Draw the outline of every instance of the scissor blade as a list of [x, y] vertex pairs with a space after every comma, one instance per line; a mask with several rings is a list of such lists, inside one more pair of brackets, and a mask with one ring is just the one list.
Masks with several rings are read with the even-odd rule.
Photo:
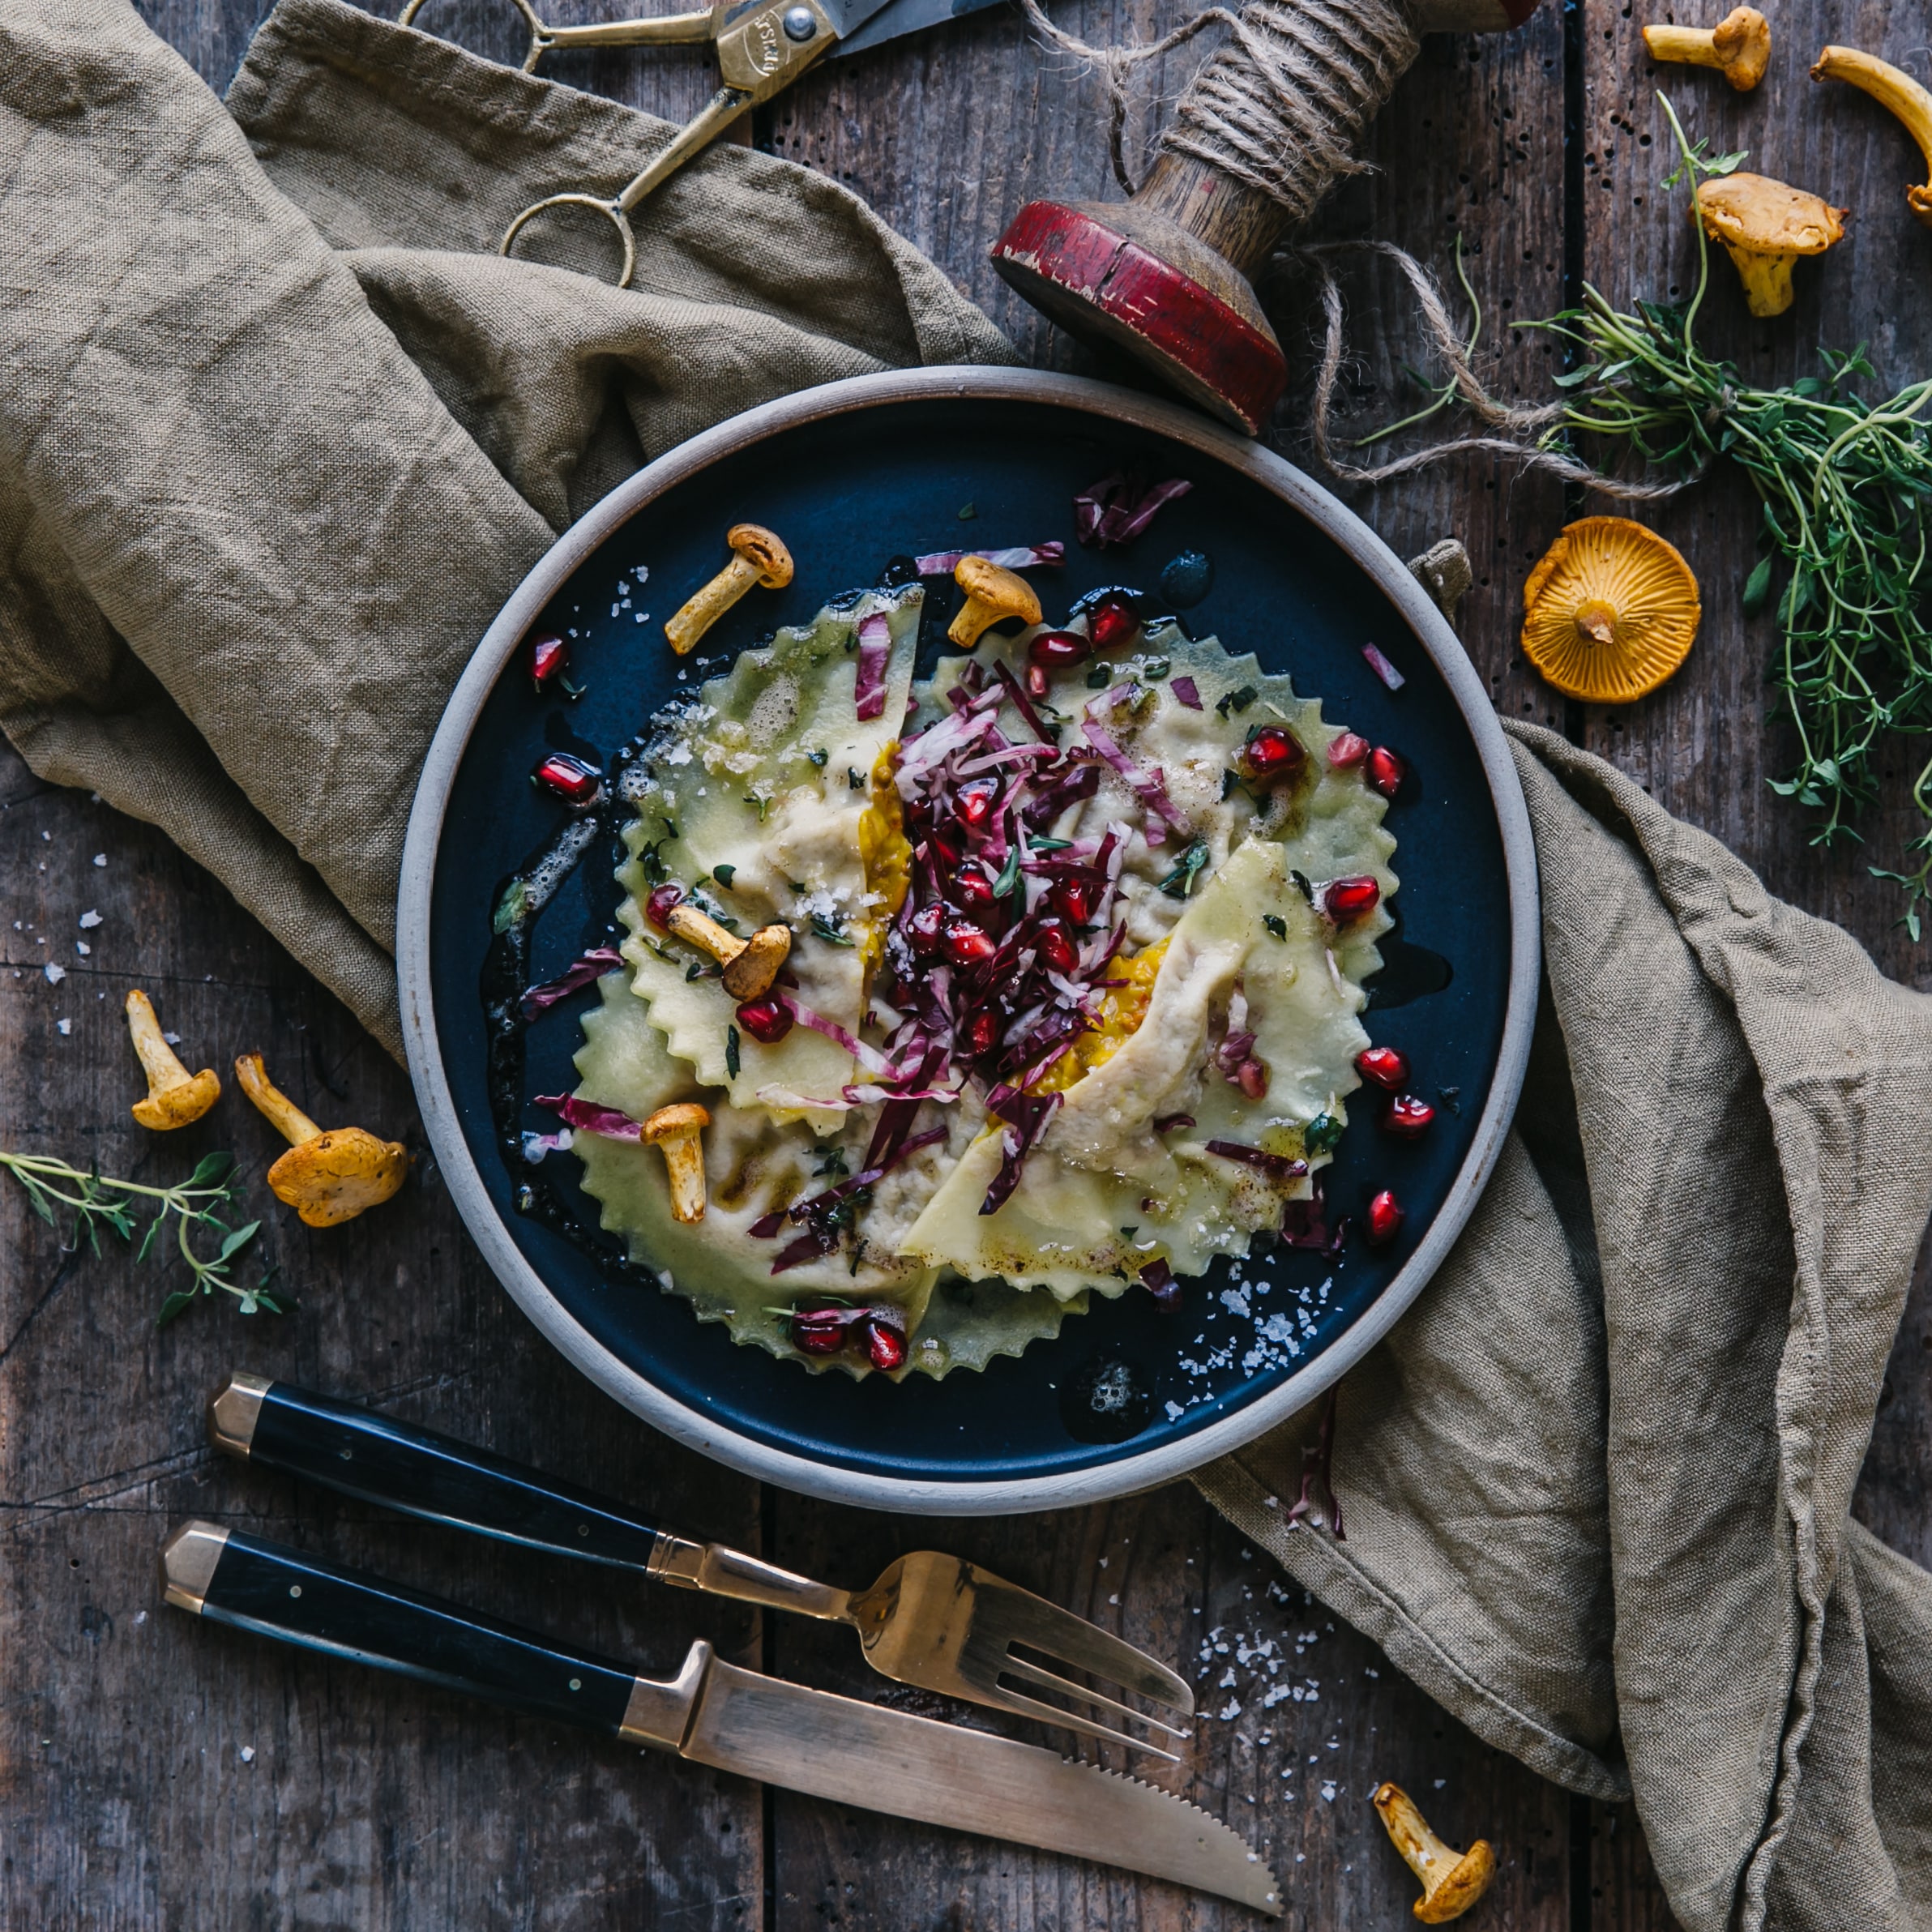
[[1272, 1874], [1235, 1832], [1195, 1806], [1137, 1780], [1066, 1760], [1035, 1746], [764, 1677], [712, 1660], [680, 1750], [683, 1756], [749, 1777], [879, 1812], [1045, 1849], [1192, 1886], [1277, 1915], [1284, 1910]]
[[841, 58], [994, 5], [998, 0], [885, 0], [883, 4], [867, 4], [867, 0], [820, 0], [836, 22], [842, 11], [849, 16], [850, 26], [841, 29], [841, 36], [830, 58]]

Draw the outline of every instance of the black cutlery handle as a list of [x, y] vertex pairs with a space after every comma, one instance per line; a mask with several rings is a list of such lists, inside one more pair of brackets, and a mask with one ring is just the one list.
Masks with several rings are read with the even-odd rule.
[[203, 1522], [189, 1522], [170, 1535], [161, 1554], [167, 1601], [209, 1618], [471, 1695], [503, 1706], [640, 1742], [676, 1745], [709, 1656], [708, 1647], [696, 1644], [680, 1678], [670, 1685], [638, 1678], [619, 1663], [563, 1645], [437, 1597], [268, 1541]]
[[284, 1383], [233, 1374], [209, 1404], [209, 1435], [217, 1448], [377, 1505], [546, 1551], [648, 1573], [659, 1528], [612, 1501], [485, 1451], [370, 1410]]

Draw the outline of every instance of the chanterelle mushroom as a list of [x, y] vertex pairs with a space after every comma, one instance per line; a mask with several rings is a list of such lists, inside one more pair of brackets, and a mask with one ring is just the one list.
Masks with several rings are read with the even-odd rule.
[[1425, 1886], [1425, 1893], [1413, 1908], [1415, 1917], [1427, 1924], [1443, 1923], [1458, 1917], [1477, 1901], [1490, 1884], [1496, 1867], [1494, 1850], [1486, 1840], [1478, 1840], [1467, 1853], [1459, 1853], [1433, 1833], [1408, 1796], [1393, 1783], [1384, 1783], [1374, 1793], [1371, 1800], [1397, 1849]]
[[1041, 622], [1041, 606], [1032, 587], [1016, 574], [978, 555], [967, 555], [955, 566], [953, 575], [968, 599], [950, 626], [947, 635], [951, 642], [966, 649], [973, 648], [987, 627], [1006, 618], [1019, 617], [1028, 626]]
[[[1887, 107], [1905, 126], [1919, 145], [1929, 172], [1932, 172], [1932, 94], [1911, 77], [1890, 64], [1857, 49], [1828, 45], [1810, 71], [1813, 80], [1840, 79], [1861, 89]], [[1932, 226], [1932, 184], [1908, 187], [1908, 205], [1921, 223]]]
[[1733, 89], [1747, 92], [1759, 84], [1767, 70], [1772, 45], [1771, 27], [1766, 17], [1755, 8], [1738, 6], [1714, 28], [1701, 30], [1671, 25], [1646, 26], [1642, 31], [1647, 49], [1654, 59], [1720, 69]]
[[400, 1143], [386, 1143], [357, 1126], [323, 1131], [271, 1084], [262, 1054], [242, 1055], [235, 1062], [237, 1080], [256, 1107], [292, 1144], [269, 1169], [266, 1178], [276, 1198], [297, 1208], [300, 1220], [310, 1226], [326, 1227], [344, 1222], [395, 1195], [406, 1175], [410, 1157]]
[[723, 981], [725, 990], [737, 1001], [758, 998], [768, 991], [789, 955], [793, 935], [786, 926], [778, 923], [758, 929], [749, 940], [741, 940], [697, 908], [686, 903], [673, 907], [666, 917], [667, 930], [707, 953], [724, 968]]
[[793, 559], [784, 543], [771, 530], [752, 524], [740, 524], [729, 529], [725, 541], [733, 554], [732, 562], [691, 596], [665, 626], [666, 636], [677, 654], [689, 654], [706, 631], [755, 585], [776, 589], [790, 583], [793, 573]]
[[642, 1125], [641, 1139], [645, 1143], [660, 1146], [665, 1159], [673, 1217], [682, 1224], [694, 1224], [703, 1220], [706, 1209], [706, 1183], [701, 1131], [712, 1122], [708, 1110], [696, 1102], [669, 1105], [652, 1114]]
[[1794, 298], [1791, 269], [1798, 256], [1821, 254], [1843, 237], [1843, 218], [1850, 210], [1833, 208], [1821, 198], [1762, 176], [1738, 173], [1699, 184], [1695, 206], [1708, 236], [1722, 242], [1739, 271], [1750, 311], [1757, 317], [1773, 317], [1789, 310]]
[[133, 1044], [149, 1084], [147, 1096], [133, 1104], [131, 1113], [140, 1125], [159, 1131], [189, 1125], [205, 1114], [220, 1095], [220, 1079], [211, 1068], [191, 1075], [165, 1039], [151, 1000], [144, 992], [135, 989], [126, 994], [125, 1009]]
[[1597, 515], [1571, 523], [1537, 563], [1525, 584], [1522, 648], [1532, 666], [1558, 690], [1587, 702], [1628, 703], [1657, 687], [1679, 667], [1695, 639], [1702, 610], [1695, 577], [1675, 547], [1646, 528], [1626, 519]]

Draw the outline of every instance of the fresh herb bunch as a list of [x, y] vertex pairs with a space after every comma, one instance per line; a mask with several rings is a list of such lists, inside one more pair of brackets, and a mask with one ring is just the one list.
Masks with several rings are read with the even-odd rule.
[[[168, 1323], [201, 1297], [220, 1291], [236, 1298], [242, 1314], [288, 1312], [294, 1303], [284, 1294], [271, 1292], [274, 1267], [252, 1285], [233, 1280], [231, 1271], [259, 1232], [259, 1220], [231, 1227], [217, 1212], [237, 1206], [243, 1199], [233, 1157], [220, 1152], [205, 1155], [187, 1181], [166, 1188], [101, 1177], [96, 1167], [84, 1171], [58, 1159], [0, 1151], [0, 1165], [24, 1187], [36, 1211], [48, 1224], [58, 1226], [62, 1208], [73, 1215], [72, 1246], [77, 1247], [83, 1233], [97, 1256], [102, 1229], [132, 1244], [139, 1217], [154, 1203], [154, 1216], [142, 1237], [135, 1259], [145, 1262], [168, 1225], [174, 1224], [178, 1253], [191, 1271], [191, 1285], [169, 1292], [159, 1310], [156, 1325]], [[219, 1237], [217, 1253], [207, 1259], [196, 1253], [190, 1237], [199, 1229]]]
[[[1819, 813], [1814, 843], [1829, 844], [1853, 831], [1850, 821], [1878, 795], [1874, 754], [1886, 733], [1932, 732], [1932, 633], [1924, 608], [1932, 515], [1931, 380], [1914, 383], [1878, 405], [1849, 393], [1849, 383], [1875, 375], [1861, 348], [1843, 356], [1820, 351], [1825, 373], [1777, 389], [1757, 388], [1698, 347], [1694, 330], [1709, 276], [1708, 244], [1699, 221], [1697, 285], [1682, 306], [1638, 302], [1635, 313], [1620, 312], [1588, 285], [1582, 306], [1526, 327], [1549, 331], [1573, 347], [1578, 365], [1556, 380], [1568, 393], [1562, 416], [1540, 447], [1567, 449], [1575, 437], [1609, 439], [1661, 468], [1695, 475], [1721, 456], [1741, 466], [1761, 499], [1763, 556], [1742, 593], [1747, 616], [1776, 601], [1781, 644], [1772, 672], [1799, 737], [1799, 763], [1772, 789]], [[1902, 922], [1919, 939], [1921, 905], [1932, 897], [1932, 761], [1917, 776], [1912, 795], [1927, 827], [1909, 846], [1909, 870], [1869, 869], [1903, 887], [1908, 898]], [[1682, 157], [1667, 187], [1732, 172], [1746, 156], [1710, 156], [1688, 140], [1668, 100], [1662, 102]]]

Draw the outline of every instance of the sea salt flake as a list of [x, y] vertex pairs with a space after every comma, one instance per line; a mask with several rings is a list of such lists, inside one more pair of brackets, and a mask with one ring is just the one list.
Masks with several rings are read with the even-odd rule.
[[107, 854], [104, 852], [94, 855], [92, 863], [97, 867], [105, 868], [108, 862]]
[[239, 1755], [240, 1760], [244, 1763], [251, 1763], [254, 1760], [256, 1754], [253, 1746], [244, 1746], [240, 1747]]
[[63, 1017], [56, 1021], [57, 1032], [62, 1037], [70, 1037], [71, 1033], [71, 1019]]
[[66, 968], [50, 960], [44, 968], [45, 977], [49, 984], [58, 984], [66, 977]]
[[103, 923], [103, 917], [97, 910], [89, 909], [80, 916], [78, 921], [79, 926], [84, 930], [90, 930], [98, 927]]

